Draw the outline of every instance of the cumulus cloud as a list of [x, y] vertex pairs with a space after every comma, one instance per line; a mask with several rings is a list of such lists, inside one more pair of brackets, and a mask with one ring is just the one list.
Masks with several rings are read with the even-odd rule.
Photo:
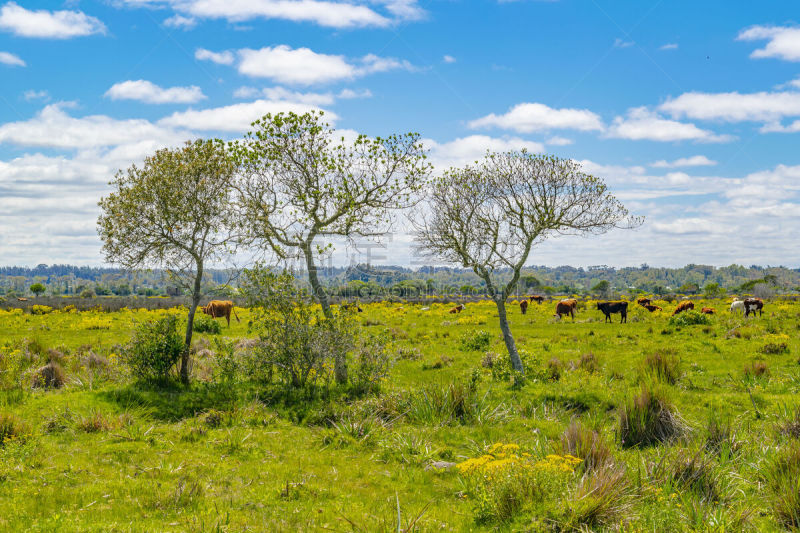
[[713, 166], [717, 164], [717, 162], [710, 159], [703, 155], [697, 155], [685, 158], [680, 158], [670, 162], [663, 160], [656, 161], [649, 166], [659, 168], [674, 168], [681, 167], [704, 166]]
[[188, 138], [188, 133], [156, 125], [144, 119], [131, 119], [119, 120], [103, 115], [93, 115], [77, 118], [68, 115], [64, 110], [65, 104], [59, 103], [46, 106], [35, 116], [28, 120], [7, 123], [0, 125], [0, 143], [8, 143], [21, 146], [72, 149], [82, 149], [115, 146], [148, 139], [164, 144], [169, 144]]
[[727, 135], [718, 135], [708, 130], [702, 129], [693, 124], [662, 118], [652, 111], [644, 107], [630, 109], [625, 117], [621, 116], [616, 117], [606, 133], [608, 137], [635, 140], [647, 140], [665, 142], [692, 140], [698, 142], [707, 142], [711, 143], [732, 141], [734, 137]]
[[232, 65], [235, 59], [233, 53], [229, 51], [215, 52], [200, 48], [195, 51], [195, 58], [199, 60], [207, 60], [218, 64], [227, 65]]
[[456, 58], [450, 55], [444, 55], [442, 59], [443, 62], [446, 63], [454, 63], [457, 61]]
[[13, 2], [7, 2], [0, 10], [0, 29], [22, 37], [62, 39], [105, 33], [107, 28], [101, 21], [80, 11], [60, 10], [62, 11], [29, 10]]
[[[292, 85], [313, 85], [353, 79], [375, 73], [399, 69], [414, 70], [413, 66], [408, 61], [369, 54], [353, 61], [343, 56], [319, 53], [305, 47], [294, 49], [285, 44], [257, 49], [242, 49], [237, 51], [238, 62], [237, 67], [239, 73], [251, 77], [272, 79], [277, 82]], [[224, 64], [232, 64], [235, 56], [230, 51], [215, 53], [199, 48], [194, 55], [198, 59], [205, 59]]]
[[[318, 108], [319, 106], [305, 103], [286, 101], [274, 101], [261, 99], [256, 101], [199, 110], [192, 109], [175, 113], [158, 121], [159, 126], [171, 128], [184, 128], [199, 131], [217, 131], [243, 133], [249, 130], [252, 122], [268, 113], [291, 112], [302, 114]], [[326, 111], [325, 116], [328, 122], [333, 123], [338, 117], [333, 113]]]
[[754, 50], [749, 57], [756, 58], [770, 58], [772, 57], [795, 62], [800, 60], [800, 27], [796, 26], [773, 26], [755, 25], [740, 32], [737, 37], [737, 40], [744, 41], [755, 41], [766, 40], [767, 44], [762, 48]]
[[444, 169], [453, 166], [462, 166], [471, 164], [485, 156], [487, 151], [502, 152], [506, 151], [527, 149], [531, 153], [539, 153], [544, 152], [544, 146], [539, 143], [525, 140], [517, 137], [499, 138], [482, 135], [473, 135], [459, 138], [450, 141], [441, 143], [430, 139], [423, 140], [423, 145], [430, 150], [430, 160], [436, 169]]
[[158, 104], [181, 103], [194, 103], [206, 98], [199, 87], [195, 86], [163, 88], [146, 80], [130, 80], [114, 84], [104, 95], [114, 100], [135, 100], [147, 103]]
[[341, 28], [387, 27], [400, 21], [420, 20], [427, 14], [419, 5], [418, 0], [370, 0], [374, 6], [382, 8], [383, 13], [378, 11], [365, 2], [322, 0], [139, 0], [122, 0], [125, 5], [140, 7], [170, 7], [187, 17], [206, 19], [222, 19], [232, 22], [241, 22], [256, 19], [278, 19], [299, 22], [313, 23], [324, 27]]
[[168, 27], [177, 28], [187, 30], [193, 28], [198, 24], [196, 18], [183, 16], [179, 14], [177, 14], [164, 20], [164, 25]]
[[761, 121], [766, 122], [779, 120], [785, 116], [800, 116], [800, 92], [790, 91], [783, 92], [768, 92], [746, 93], [733, 92], [719, 93], [690, 92], [684, 93], [675, 98], [669, 99], [659, 106], [660, 110], [668, 113], [674, 117], [684, 117], [703, 120], [718, 120], [730, 122], [749, 121]]
[[540, 103], [522, 103], [514, 106], [503, 115], [490, 114], [481, 118], [470, 121], [468, 125], [471, 129], [494, 128], [512, 130], [522, 133], [526, 133], [556, 129], [573, 129], [582, 131], [597, 130], [603, 130], [603, 123], [598, 115], [588, 110], [567, 108], [556, 109]]
[[26, 66], [26, 62], [18, 56], [14, 54], [4, 51], [0, 51], [0, 64], [11, 66]]

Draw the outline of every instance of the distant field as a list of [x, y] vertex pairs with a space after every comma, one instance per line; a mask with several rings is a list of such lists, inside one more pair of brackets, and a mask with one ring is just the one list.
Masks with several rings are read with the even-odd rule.
[[[357, 319], [367, 331], [385, 334], [398, 358], [379, 395], [352, 397], [333, 388], [325, 394], [287, 396], [241, 377], [235, 382], [221, 381], [213, 336], [198, 334], [194, 381], [190, 388], [151, 389], [134, 385], [119, 360], [120, 346], [128, 341], [136, 323], [168, 312], [185, 316], [185, 309], [55, 312], [35, 316], [19, 310], [0, 311], [0, 437], [4, 418], [14, 417], [26, 430], [0, 447], [0, 530], [31, 531], [277, 531], [282, 530], [397, 531], [398, 512], [402, 529], [423, 531], [623, 529], [633, 531], [778, 531], [793, 521], [782, 509], [800, 511], [800, 484], [784, 486], [775, 479], [798, 452], [800, 392], [800, 303], [777, 299], [766, 302], [763, 316], [752, 318], [729, 314], [727, 301], [693, 301], [717, 309], [707, 325], [669, 325], [673, 303], [656, 301], [665, 311], [652, 313], [632, 303], [627, 324], [605, 324], [593, 301], [582, 301], [575, 319], [553, 320], [554, 301], [531, 305], [524, 317], [516, 304], [508, 304], [512, 330], [528, 364], [526, 383], [515, 388], [499, 369], [506, 356], [493, 302], [471, 302], [461, 314], [448, 314], [449, 304], [366, 303]], [[619, 434], [620, 411], [645, 386], [667, 398], [686, 433], [670, 442], [630, 447]], [[584, 464], [570, 465], [560, 442], [572, 421], [599, 432], [618, 480], [605, 484]], [[69, 383], [61, 390], [32, 390], [33, 371], [46, 362], [48, 349], [56, 349]], [[222, 337], [248, 338], [249, 309], [237, 309], [241, 323], [222, 324]], [[661, 375], [644, 361], [655, 354], [674, 363], [675, 375]], [[470, 471], [467, 459], [485, 456], [484, 462]]]

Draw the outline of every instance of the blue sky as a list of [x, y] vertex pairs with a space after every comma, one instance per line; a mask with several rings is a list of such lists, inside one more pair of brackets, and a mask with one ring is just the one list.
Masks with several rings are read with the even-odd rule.
[[[138, 162], [156, 149], [198, 137], [237, 138], [261, 113], [324, 108], [337, 129], [374, 135], [417, 130], [422, 135], [437, 169], [468, 163], [487, 151], [526, 148], [572, 158], [606, 181], [632, 211], [647, 217], [643, 228], [589, 239], [565, 238], [544, 243], [531, 257], [532, 264], [682, 265], [687, 263], [800, 265], [800, 249], [794, 245], [800, 225], [800, 29], [795, 2], [560, 1], [276, 0], [129, 0], [46, 2], [0, 0], [0, 247], [5, 264], [69, 263], [102, 264], [95, 229], [96, 203], [116, 170]], [[385, 264], [414, 264], [402, 222], [383, 255]], [[358, 250], [342, 246], [334, 261], [361, 260]]]

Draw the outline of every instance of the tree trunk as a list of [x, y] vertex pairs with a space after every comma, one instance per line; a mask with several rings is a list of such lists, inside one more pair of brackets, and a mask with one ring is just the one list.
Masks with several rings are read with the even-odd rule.
[[189, 365], [191, 344], [193, 333], [193, 322], [196, 310], [200, 302], [201, 294], [201, 284], [203, 272], [203, 266], [200, 262], [197, 266], [197, 272], [192, 295], [192, 299], [189, 310], [185, 339], [185, 345], [181, 360], [180, 377], [183, 384], [188, 385], [190, 380], [189, 371]]
[[[317, 273], [317, 268], [314, 262], [310, 240], [303, 249], [306, 261], [309, 280], [314, 297], [321, 305], [324, 317], [329, 320], [333, 319], [333, 313], [330, 307], [329, 297], [320, 282]], [[334, 371], [335, 379], [338, 384], [346, 384], [348, 379], [348, 370], [346, 358], [346, 353], [336, 353], [334, 363]]]
[[500, 326], [513, 369], [524, 375], [524, 368], [513, 338], [508, 321], [505, 304], [505, 298], [501, 293], [493, 295], [498, 311]]

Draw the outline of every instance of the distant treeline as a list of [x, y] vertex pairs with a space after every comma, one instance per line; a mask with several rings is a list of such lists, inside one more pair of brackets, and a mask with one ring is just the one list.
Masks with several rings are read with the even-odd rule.
[[[586, 268], [566, 266], [555, 267], [535, 266], [525, 268], [518, 284], [518, 293], [567, 294], [597, 294], [609, 296], [642, 292], [660, 294], [676, 293], [717, 295], [740, 292], [771, 294], [800, 291], [800, 268], [729, 265], [725, 267], [691, 264], [681, 268], [651, 267], [645, 264], [638, 267], [617, 268], [600, 265]], [[184, 291], [161, 270], [129, 272], [114, 268], [43, 264], [35, 267], [0, 267], [0, 296], [32, 296], [31, 285], [40, 284], [39, 293], [53, 296], [65, 295], [84, 296], [181, 296]], [[469, 269], [427, 266], [414, 269], [396, 266], [357, 265], [320, 269], [319, 274], [332, 295], [345, 298], [394, 296], [406, 298], [428, 295], [477, 295], [484, 291], [483, 282]], [[213, 296], [230, 296], [236, 293], [236, 273], [229, 269], [212, 270], [207, 273], [204, 292]], [[297, 272], [299, 282], [305, 279], [304, 272]]]

